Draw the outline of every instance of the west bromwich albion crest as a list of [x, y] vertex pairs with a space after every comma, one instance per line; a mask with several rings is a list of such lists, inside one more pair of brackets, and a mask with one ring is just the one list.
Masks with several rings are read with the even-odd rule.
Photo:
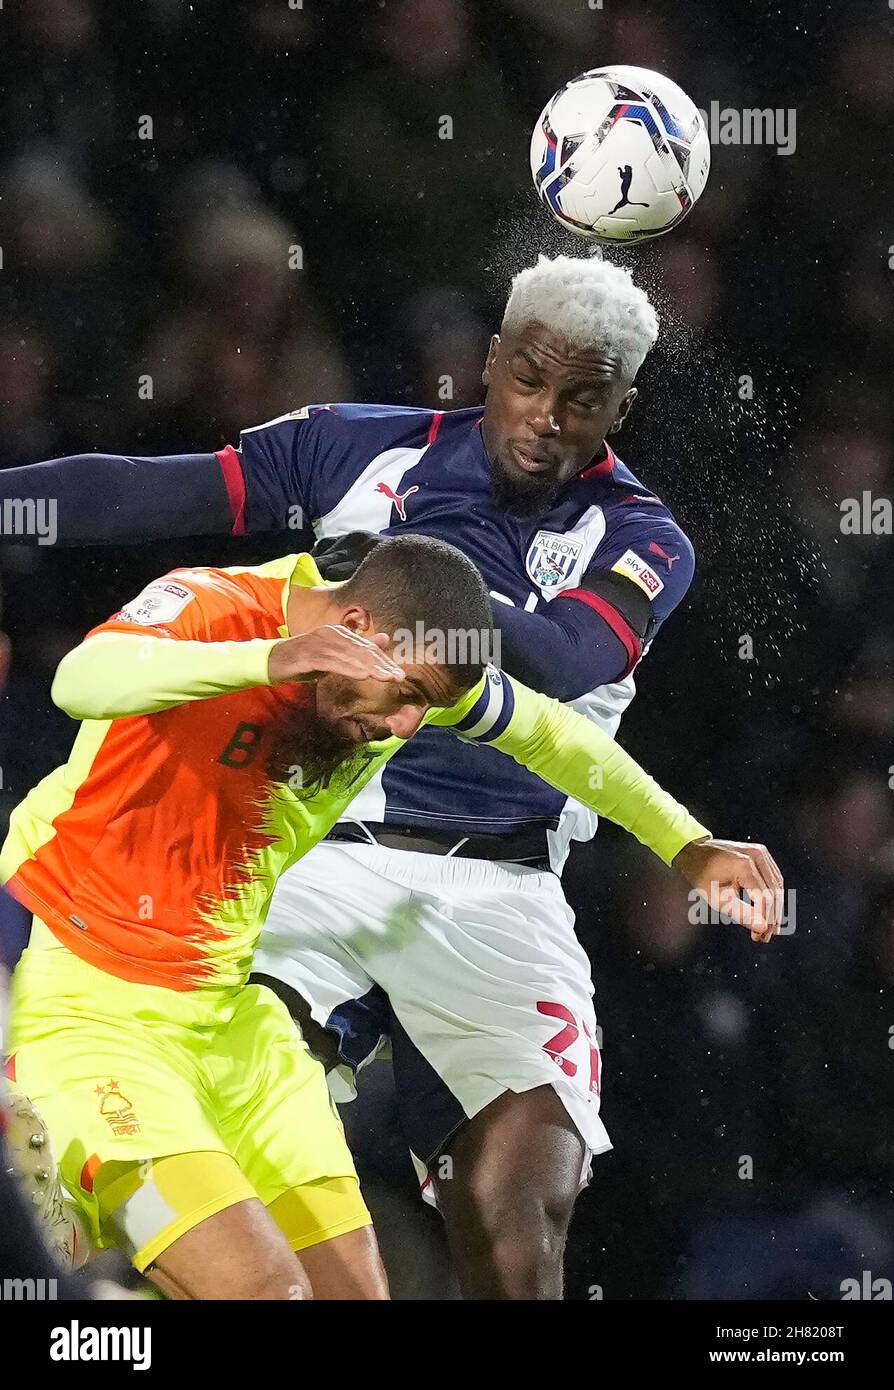
[[539, 529], [530, 545], [526, 559], [526, 569], [533, 583], [542, 588], [553, 588], [567, 583], [583, 548], [583, 541], [570, 536]]

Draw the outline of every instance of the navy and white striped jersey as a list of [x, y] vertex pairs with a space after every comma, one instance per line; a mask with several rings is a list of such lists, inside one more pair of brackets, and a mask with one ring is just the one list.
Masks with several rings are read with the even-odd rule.
[[[237, 531], [281, 529], [294, 522], [299, 507], [319, 539], [359, 529], [389, 534], [415, 532], [440, 538], [462, 549], [481, 569], [495, 602], [545, 614], [556, 597], [577, 599], [596, 610], [628, 652], [627, 668], [618, 679], [569, 702], [613, 734], [634, 692], [633, 669], [660, 625], [686, 593], [695, 567], [691, 545], [667, 509], [610, 450], [564, 487], [549, 512], [534, 519], [517, 519], [498, 508], [491, 493], [490, 467], [481, 436], [482, 408], [443, 412], [388, 405], [337, 404], [307, 407], [241, 433], [240, 446], [220, 453]], [[548, 829], [554, 868], [562, 866], [570, 839], [590, 838], [597, 818], [491, 748], [448, 741], [436, 730], [422, 730], [352, 804], [350, 818], [468, 834]], [[647, 631], [638, 635], [596, 578], [620, 574], [644, 596], [651, 610]]]

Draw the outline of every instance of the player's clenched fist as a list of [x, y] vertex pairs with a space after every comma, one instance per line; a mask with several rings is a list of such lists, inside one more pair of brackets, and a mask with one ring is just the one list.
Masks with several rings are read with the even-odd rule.
[[[781, 872], [766, 847], [745, 842], [704, 839], [691, 843], [678, 853], [673, 863], [706, 900], [711, 908], [750, 930], [754, 941], [767, 942], [778, 932], [783, 910], [784, 883]], [[743, 890], [748, 892], [748, 902], [741, 895]]]
[[381, 681], [402, 681], [406, 672], [390, 658], [383, 649], [389, 645], [390, 640], [386, 633], [378, 633], [367, 639], [340, 625], [329, 624], [283, 640], [271, 649], [268, 668], [270, 680], [273, 684], [289, 681], [312, 681], [325, 673], [333, 673], [359, 680], [371, 678]]

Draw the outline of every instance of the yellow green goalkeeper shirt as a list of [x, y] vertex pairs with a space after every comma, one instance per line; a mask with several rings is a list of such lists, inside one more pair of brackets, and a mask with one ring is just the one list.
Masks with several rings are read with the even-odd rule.
[[[269, 684], [269, 650], [287, 634], [286, 612], [290, 586], [324, 584], [310, 555], [291, 555], [257, 567], [179, 569], [165, 575], [95, 630], [60, 663], [53, 686], [53, 700], [81, 723], [69, 760], [41, 781], [12, 813], [8, 835], [0, 854], [0, 881], [78, 955], [119, 978], [185, 991], [203, 987], [237, 987], [244, 983], [278, 877], [319, 841], [343, 815], [352, 798], [403, 744], [396, 738], [368, 744], [321, 789], [303, 789], [282, 771], [281, 749], [299, 709], [314, 710], [314, 686], [300, 683]], [[424, 721], [501, 750], [563, 792], [623, 826], [669, 864], [685, 844], [709, 834], [594, 723], [501, 672], [490, 668], [477, 686], [452, 708], [429, 709]]]

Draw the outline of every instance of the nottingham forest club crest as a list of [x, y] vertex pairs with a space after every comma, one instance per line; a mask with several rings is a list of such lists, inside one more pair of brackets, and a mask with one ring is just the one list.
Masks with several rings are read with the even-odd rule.
[[140, 1133], [140, 1125], [132, 1103], [122, 1092], [117, 1081], [111, 1078], [106, 1084], [101, 1083], [96, 1086], [96, 1094], [99, 1099], [99, 1113], [109, 1124], [114, 1134], [121, 1135], [131, 1135]]
[[582, 551], [583, 542], [565, 535], [540, 530], [536, 534], [529, 548], [526, 559], [526, 569], [533, 583], [541, 588], [551, 588], [566, 584]]

